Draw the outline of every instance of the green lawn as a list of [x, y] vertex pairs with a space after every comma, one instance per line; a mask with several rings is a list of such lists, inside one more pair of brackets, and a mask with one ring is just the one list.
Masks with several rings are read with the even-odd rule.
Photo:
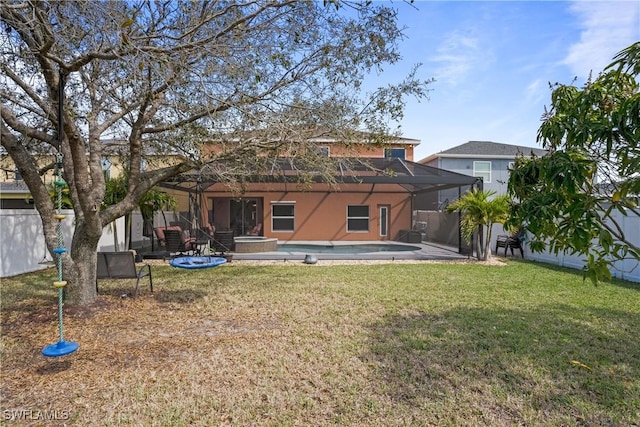
[[[51, 286], [54, 270], [2, 280], [2, 410], [68, 411], [70, 425], [372, 425], [421, 425], [562, 426], [640, 425], [640, 284], [609, 282], [594, 287], [577, 272], [512, 259], [504, 267], [475, 264], [399, 264], [311, 266], [298, 263], [264, 266], [235, 263], [209, 270], [189, 271], [154, 265], [154, 293], [145, 290], [137, 300], [119, 297], [133, 288], [133, 281], [102, 281], [100, 302], [89, 311], [70, 308], [65, 318], [66, 339], [80, 343], [76, 354], [52, 361], [40, 355], [41, 348], [57, 340], [55, 292]], [[42, 425], [42, 420], [17, 423]]]

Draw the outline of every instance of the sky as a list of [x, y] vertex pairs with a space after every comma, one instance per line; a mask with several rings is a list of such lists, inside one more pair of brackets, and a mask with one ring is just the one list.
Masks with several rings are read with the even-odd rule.
[[406, 37], [399, 45], [403, 60], [372, 77], [373, 83], [398, 82], [408, 74], [414, 64], [421, 63], [418, 76], [423, 79], [434, 78], [428, 100], [409, 99], [400, 126], [404, 137], [422, 140], [414, 154], [415, 161], [472, 140], [489, 141], [540, 148], [536, 140], [541, 115], [550, 103], [549, 83], [584, 84], [591, 72], [596, 75], [611, 62], [616, 53], [640, 39], [640, 1], [491, 1], [417, 1], [411, 4], [396, 0], [391, 5], [398, 10], [398, 19]]

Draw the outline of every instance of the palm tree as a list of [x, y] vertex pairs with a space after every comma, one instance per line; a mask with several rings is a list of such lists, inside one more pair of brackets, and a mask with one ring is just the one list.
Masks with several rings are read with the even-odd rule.
[[[166, 220], [163, 209], [175, 209], [177, 205], [175, 199], [170, 195], [160, 190], [156, 187], [153, 187], [142, 196], [139, 203], [139, 208], [144, 219], [148, 219], [153, 218], [155, 212], [161, 210], [166, 226]], [[105, 196], [103, 200], [103, 208], [117, 203], [125, 197], [127, 193], [128, 183], [128, 174], [126, 172], [115, 178], [110, 179], [106, 181], [106, 187]], [[130, 248], [131, 229], [131, 213], [125, 214], [125, 248]], [[116, 251], [119, 251], [118, 242], [118, 233], [115, 221], [113, 224], [114, 236], [114, 246]]]
[[476, 243], [476, 253], [479, 260], [488, 260], [491, 256], [490, 244], [493, 224], [498, 223], [503, 224], [506, 220], [508, 215], [510, 203], [510, 198], [506, 195], [502, 195], [492, 198], [491, 197], [495, 195], [496, 191], [481, 191], [474, 188], [452, 203], [446, 208], [447, 212], [460, 211], [462, 216], [461, 221], [461, 232], [466, 241], [471, 243], [474, 232], [478, 231], [479, 235], [483, 236], [484, 244], [482, 248], [478, 239]]
[[166, 228], [167, 223], [164, 211], [166, 209], [175, 210], [177, 206], [177, 203], [173, 196], [160, 190], [156, 187], [154, 187], [146, 192], [142, 197], [139, 204], [139, 208], [143, 217], [147, 221], [153, 221], [153, 218], [156, 211], [161, 211], [165, 226]]

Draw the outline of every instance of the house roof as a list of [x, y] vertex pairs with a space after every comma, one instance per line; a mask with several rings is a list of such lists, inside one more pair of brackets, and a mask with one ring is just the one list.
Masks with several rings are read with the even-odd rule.
[[[374, 185], [379, 184], [395, 184], [403, 187], [406, 191], [414, 194], [473, 185], [479, 182], [480, 178], [469, 176], [414, 162], [395, 158], [363, 158], [353, 159], [342, 158], [338, 160], [334, 177], [338, 183], [357, 183]], [[199, 170], [180, 175], [170, 183], [166, 183], [162, 186], [190, 192], [196, 192], [217, 182], [218, 171], [225, 166], [218, 163], [205, 166]], [[244, 181], [250, 183], [268, 182], [283, 183], [297, 183], [301, 168], [291, 159], [278, 158], [269, 160], [272, 164], [272, 173], [252, 176], [243, 176]], [[314, 182], [323, 182], [319, 175]]]
[[[169, 146], [143, 144], [145, 156], [175, 156], [184, 157], [185, 153], [180, 149]], [[118, 139], [114, 138], [101, 140], [104, 150], [104, 155], [119, 155], [129, 149], [129, 142], [124, 139]], [[405, 146], [409, 145], [414, 147], [420, 145], [420, 140], [400, 136], [385, 138], [381, 146]], [[341, 139], [330, 134], [319, 132], [309, 137], [306, 141], [321, 145], [324, 144], [341, 144]], [[245, 135], [239, 134], [230, 135], [228, 142], [234, 142], [238, 143], [252, 136], [252, 132], [246, 132]], [[377, 144], [371, 134], [362, 133], [362, 140], [357, 141], [362, 144]], [[205, 142], [205, 145], [215, 145], [220, 143], [222, 139], [213, 139]], [[281, 141], [281, 138], [275, 136], [264, 140], [270, 142]], [[255, 134], [262, 138], [263, 136], [258, 133]]]
[[348, 131], [342, 134], [328, 128], [318, 127], [309, 128], [298, 126], [294, 126], [283, 132], [279, 129], [274, 129], [272, 133], [267, 129], [250, 130], [246, 131], [219, 135], [213, 138], [208, 142], [213, 143], [224, 140], [232, 142], [236, 142], [252, 140], [259, 140], [267, 142], [277, 142], [286, 141], [291, 142], [304, 141], [322, 144], [339, 144], [349, 141], [354, 143], [371, 144], [396, 145], [411, 145], [416, 146], [420, 144], [420, 140], [397, 135], [387, 135], [361, 131]]
[[[420, 145], [420, 140], [410, 138], [402, 137], [389, 138], [389, 139], [385, 141], [383, 145], [411, 145], [415, 146]], [[340, 143], [340, 139], [332, 137], [318, 137], [316, 138], [310, 138], [309, 141], [319, 143]], [[364, 143], [368, 143], [365, 140]]]
[[547, 150], [537, 148], [522, 146], [506, 144], [488, 141], [470, 141], [468, 142], [431, 155], [421, 160], [420, 163], [426, 163], [438, 158], [484, 158], [507, 159], [512, 159], [519, 155], [531, 155], [532, 153], [539, 157], [547, 154]]
[[2, 199], [29, 197], [30, 195], [30, 191], [27, 186], [23, 181], [17, 181], [15, 182], [0, 182], [0, 195]]

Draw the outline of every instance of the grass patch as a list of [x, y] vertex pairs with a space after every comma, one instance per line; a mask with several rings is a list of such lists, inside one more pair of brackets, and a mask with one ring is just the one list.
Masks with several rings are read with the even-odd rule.
[[[593, 287], [576, 272], [511, 260], [504, 267], [475, 264], [373, 264], [328, 266], [295, 264], [256, 266], [234, 263], [213, 269], [190, 271], [154, 265], [154, 294], [144, 291], [137, 300], [120, 297], [134, 286], [131, 281], [101, 281], [100, 303], [88, 311], [67, 307], [64, 336], [81, 344], [78, 353], [58, 360], [41, 357], [41, 348], [57, 340], [55, 291], [51, 287], [53, 270], [2, 280], [2, 372], [1, 405], [3, 410], [66, 411], [75, 425], [400, 425], [637, 425], [640, 419], [640, 286], [616, 280]], [[41, 420], [18, 423], [41, 425]]]

